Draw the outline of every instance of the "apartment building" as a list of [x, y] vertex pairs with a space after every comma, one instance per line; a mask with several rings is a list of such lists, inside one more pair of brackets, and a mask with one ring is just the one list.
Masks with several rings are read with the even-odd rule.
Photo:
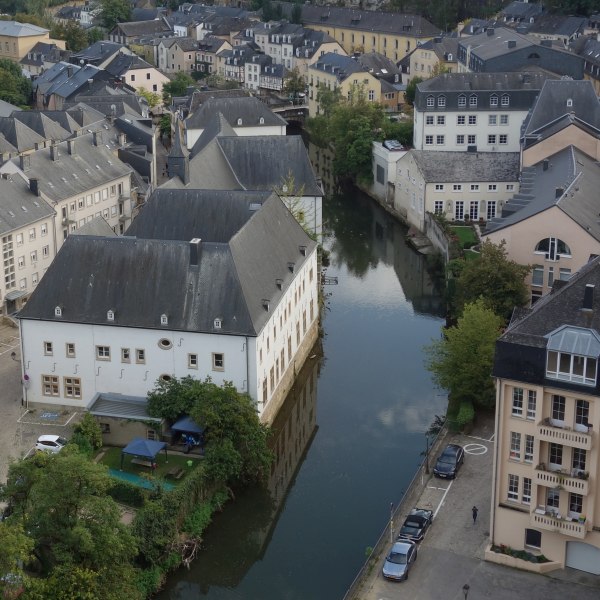
[[557, 77], [539, 71], [531, 72], [499, 73], [453, 73], [443, 74], [417, 84], [414, 107], [414, 147], [418, 150], [442, 151], [519, 152], [521, 127], [545, 80]]
[[554, 563], [555, 568], [570, 567], [600, 576], [600, 494], [598, 488], [600, 469], [600, 387], [598, 377], [598, 364], [600, 357], [600, 296], [600, 259], [596, 258], [582, 267], [581, 271], [528, 309], [516, 310], [510, 324], [497, 343], [493, 371], [496, 382], [496, 423], [490, 535], [492, 543], [543, 555]]
[[48, 44], [54, 44], [62, 50], [65, 50], [65, 41], [50, 39], [49, 30], [30, 24], [26, 24], [15, 21], [0, 21], [0, 58], [5, 58], [17, 62], [21, 61], [38, 42], [44, 42]]

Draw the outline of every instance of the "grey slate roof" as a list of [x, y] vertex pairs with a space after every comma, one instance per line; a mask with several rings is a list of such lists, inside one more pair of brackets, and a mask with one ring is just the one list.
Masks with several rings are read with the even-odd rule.
[[422, 173], [427, 183], [462, 182], [513, 182], [518, 181], [520, 168], [520, 152], [435, 152], [419, 150], [411, 150], [410, 152]]
[[32, 129], [17, 119], [12, 117], [2, 117], [0, 120], [0, 136], [20, 152], [26, 151], [34, 148], [35, 144], [43, 142], [44, 138], [37, 133]]
[[[597, 240], [600, 241], [600, 222], [597, 217], [600, 210], [600, 200], [597, 193], [600, 188], [600, 165], [572, 146], [569, 146], [549, 158], [531, 167], [523, 169], [520, 191], [507, 202], [500, 217], [488, 221], [484, 235], [513, 225], [555, 206], [559, 208]], [[558, 188], [564, 192], [558, 193]]]
[[310, 65], [309, 69], [335, 74], [339, 82], [343, 81], [351, 75], [360, 72], [368, 72], [368, 69], [361, 65], [359, 61], [351, 57], [338, 54], [331, 52], [323, 54], [314, 64]]
[[15, 114], [12, 118], [16, 119], [26, 125], [40, 135], [43, 139], [48, 140], [62, 141], [70, 137], [71, 132], [65, 129], [54, 120], [41, 111], [32, 110], [34, 111], [21, 111]]
[[70, 60], [75, 64], [79, 64], [82, 59], [84, 63], [99, 64], [126, 46], [122, 44], [106, 40], [102, 40], [94, 43], [82, 50], [72, 55]]
[[[570, 123], [573, 119], [577, 119], [580, 123], [589, 125], [600, 132], [600, 102], [595, 92], [592, 82], [588, 80], [579, 80], [562, 79], [545, 81], [540, 93], [525, 122], [523, 134], [528, 146], [546, 137], [553, 124], [567, 117], [566, 123]], [[571, 105], [566, 105], [569, 100]]]
[[229, 124], [221, 113], [219, 112], [216, 118], [210, 122], [196, 141], [193, 146], [190, 152], [190, 158], [192, 158], [204, 149], [215, 137], [222, 136], [236, 136], [234, 129]]
[[46, 217], [53, 217], [55, 213], [54, 209], [45, 201], [31, 192], [27, 183], [19, 173], [5, 177], [0, 178], [0, 236], [36, 222]]
[[122, 418], [135, 420], [152, 421], [161, 422], [161, 418], [155, 418], [150, 416], [147, 411], [147, 398], [131, 396], [113, 393], [106, 393], [96, 393], [88, 406], [88, 411], [94, 416]]
[[302, 4], [302, 21], [305, 26], [315, 25], [337, 27], [371, 32], [376, 31], [383, 33], [402, 35], [419, 38], [431, 37], [440, 32], [434, 25], [421, 16], [401, 13], [359, 10], [348, 8], [339, 8], [331, 6], [322, 6]]
[[[268, 299], [275, 304], [283, 296], [294, 277], [288, 266], [291, 262], [299, 266], [307, 260], [315, 246], [280, 199], [271, 194], [257, 211], [250, 212], [246, 202], [233, 202], [231, 209], [245, 214], [248, 221], [226, 242], [213, 242], [210, 234], [201, 241], [198, 251], [198, 265], [191, 265], [190, 241], [113, 237], [69, 236], [20, 315], [21, 319], [107, 324], [106, 313], [110, 308], [115, 314], [114, 326], [165, 329], [160, 325], [162, 313], [168, 316], [168, 330], [256, 336], [270, 317], [261, 300]], [[156, 221], [171, 213], [177, 213], [180, 225], [187, 229], [192, 213], [180, 209], [179, 201], [186, 196], [196, 223], [211, 222], [201, 217], [210, 192], [198, 192], [196, 201], [189, 192], [170, 192], [170, 197], [152, 198], [136, 220], [138, 233], [148, 230], [152, 234]], [[215, 331], [213, 322], [216, 317], [222, 319], [222, 328]], [[55, 317], [54, 308], [57, 304], [62, 307], [62, 317]], [[276, 284], [277, 279], [283, 279], [282, 291]], [[300, 246], [307, 246], [306, 257], [300, 251]]]
[[[105, 139], [97, 146], [93, 146], [91, 133], [74, 140], [75, 151], [73, 155], [68, 154], [66, 141], [56, 145], [59, 152], [59, 161], [52, 161], [50, 154], [50, 148], [41, 149], [30, 154], [30, 170], [26, 175], [36, 177], [39, 181], [39, 188], [44, 195], [55, 202], [75, 196], [88, 190], [108, 183], [131, 172], [131, 168], [120, 161], [113, 153], [115, 146], [113, 141]], [[13, 162], [18, 165], [20, 161], [16, 158]]]
[[22, 109], [18, 107], [3, 100], [0, 100], [0, 117], [6, 117], [11, 116], [14, 111], [21, 111]]
[[122, 23], [118, 23], [113, 31], [119, 30], [127, 37], [132, 37], [155, 34], [171, 31], [173, 31], [163, 16], [159, 18], [151, 21], [142, 21]]
[[[256, 98], [248, 96], [232, 97], [208, 97], [193, 114], [185, 120], [186, 129], [204, 129], [220, 112], [232, 127], [258, 127], [260, 119], [264, 118], [264, 126], [286, 125], [286, 121], [281, 117], [273, 112], [262, 102]], [[236, 124], [241, 117], [242, 125]]]
[[86, 235], [97, 236], [112, 237], [117, 235], [105, 219], [101, 216], [94, 218], [75, 230], [69, 235]]
[[525, 19], [529, 20], [530, 17], [535, 17], [539, 15], [543, 12], [543, 8], [541, 4], [530, 2], [513, 1], [498, 13], [504, 17], [519, 19]]
[[356, 60], [364, 67], [376, 77], [389, 80], [393, 80], [396, 75], [401, 75], [401, 71], [392, 60], [377, 52], [370, 52], [359, 55]]
[[534, 33], [564, 37], [570, 38], [574, 36], [582, 34], [587, 24], [587, 18], [583, 17], [544, 14], [536, 20], [529, 28], [529, 32]]
[[136, 55], [130, 55], [119, 53], [105, 66], [105, 70], [115, 77], [119, 77], [131, 70], [140, 69], [147, 69], [154, 68], [152, 65]]
[[31, 24], [21, 23], [17, 21], [0, 21], [0, 36], [21, 37], [35, 36], [42, 35], [49, 32], [49, 30]]
[[[513, 319], [499, 341], [522, 344], [534, 347], [545, 348], [548, 341], [545, 335], [565, 325], [590, 329], [600, 332], [600, 296], [598, 292], [600, 288], [600, 258], [594, 258], [581, 268], [566, 284], [546, 295], [536, 302], [533, 307], [519, 311]], [[581, 311], [586, 285], [595, 285], [595, 291], [593, 299], [593, 311]]]

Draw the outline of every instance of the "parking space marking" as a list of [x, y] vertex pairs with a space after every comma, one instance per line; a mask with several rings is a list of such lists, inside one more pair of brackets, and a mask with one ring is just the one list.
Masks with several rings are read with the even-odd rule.
[[482, 438], [477, 436], [473, 436], [467, 435], [469, 436], [464, 436], [471, 439], [479, 440], [486, 443], [490, 443], [494, 440], [493, 439], [494, 436], [492, 434], [492, 438], [488, 439]]
[[481, 444], [476, 444], [472, 443], [464, 445], [464, 452], [471, 455], [483, 455], [487, 453], [489, 449], [485, 445]]
[[446, 489], [439, 504], [438, 505], [437, 509], [435, 510], [433, 518], [435, 519], [444, 502], [445, 498], [453, 484], [454, 480], [451, 480], [448, 487]]
[[431, 486], [427, 486], [428, 489], [431, 489], [445, 491], [447, 490], [447, 488]]

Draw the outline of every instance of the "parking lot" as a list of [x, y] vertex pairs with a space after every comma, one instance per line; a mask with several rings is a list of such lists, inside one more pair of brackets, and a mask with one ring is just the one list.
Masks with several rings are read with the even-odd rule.
[[5, 482], [9, 466], [12, 461], [29, 453], [32, 449], [39, 435], [46, 434], [56, 434], [69, 438], [72, 432], [72, 427], [77, 418], [77, 413], [66, 414], [50, 411], [38, 411], [28, 412], [23, 405], [21, 379], [20, 348], [18, 334], [18, 329], [5, 325], [0, 325], [0, 381], [2, 385], [2, 391], [0, 397], [0, 442], [0, 482]]
[[[401, 582], [387, 581], [381, 574], [385, 554], [392, 544], [387, 542], [385, 552], [378, 556], [374, 568], [364, 576], [360, 586], [350, 598], [364, 600], [474, 600], [478, 599], [505, 600], [520, 598], [547, 600], [574, 598], [581, 600], [597, 600], [600, 596], [600, 578], [571, 569], [562, 570], [546, 575], [538, 575], [484, 562], [484, 552], [489, 540], [493, 446], [493, 419], [490, 417], [479, 422], [471, 435], [449, 434], [443, 443], [457, 443], [465, 448], [465, 460], [455, 480], [446, 480], [433, 477], [429, 479], [415, 505], [434, 511], [434, 520], [423, 541], [419, 544], [417, 560], [411, 568], [408, 580]], [[479, 510], [477, 522], [473, 523], [471, 510], [474, 504]], [[403, 523], [400, 519], [395, 526], [396, 532]], [[431, 456], [431, 465], [435, 463], [435, 456]]]

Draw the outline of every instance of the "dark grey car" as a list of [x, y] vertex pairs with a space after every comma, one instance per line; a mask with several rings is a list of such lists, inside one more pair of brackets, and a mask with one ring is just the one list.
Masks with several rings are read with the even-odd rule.
[[433, 470], [434, 475], [444, 478], [455, 478], [458, 470], [464, 461], [464, 449], [459, 445], [453, 444], [449, 444], [441, 453], [437, 460]]

